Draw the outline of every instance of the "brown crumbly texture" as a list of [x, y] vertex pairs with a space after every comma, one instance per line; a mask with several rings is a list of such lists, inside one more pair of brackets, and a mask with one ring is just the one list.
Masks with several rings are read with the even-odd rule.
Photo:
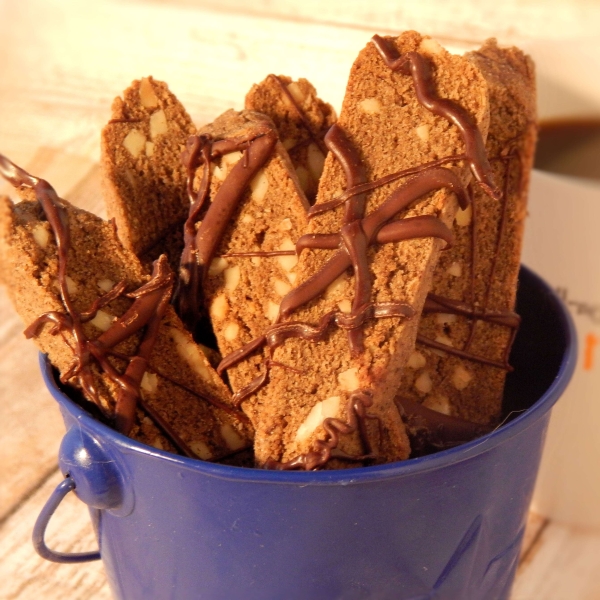
[[[204, 284], [204, 300], [223, 356], [239, 348], [264, 332], [276, 319], [281, 298], [291, 289], [296, 277], [296, 256], [254, 257], [238, 257], [222, 258], [225, 254], [237, 252], [269, 252], [281, 250], [294, 250], [296, 240], [305, 229], [308, 204], [300, 188], [287, 154], [281, 143], [277, 142], [271, 157], [257, 174], [244, 194], [218, 247]], [[273, 128], [271, 121], [263, 115], [249, 111], [237, 112], [230, 110], [198, 132], [216, 139], [241, 138], [265, 131], [265, 126]], [[256, 356], [227, 371], [232, 390], [237, 391], [261, 373], [263, 358]], [[232, 152], [211, 164], [212, 173], [210, 197], [214, 198], [227, 174], [238, 160], [243, 160], [241, 152]], [[199, 185], [203, 171], [202, 165], [195, 175], [195, 186]]]
[[[222, 409], [215, 408], [197, 396], [209, 394], [226, 404], [230, 399], [229, 391], [211, 367], [205, 356], [186, 331], [170, 306], [162, 321], [141, 392], [144, 399], [200, 458], [216, 459], [247, 446], [251, 438], [249, 426]], [[58, 256], [54, 235], [32, 191], [22, 190], [24, 201], [15, 205], [7, 198], [2, 199], [0, 211], [0, 249], [9, 296], [26, 326], [48, 311], [65, 311], [58, 289]], [[145, 270], [133, 254], [122, 247], [112, 224], [83, 210], [67, 206], [71, 243], [67, 264], [71, 298], [77, 311], [86, 311], [96, 299], [117, 282], [126, 281], [128, 291], [135, 290], [148, 280]], [[52, 363], [62, 373], [67, 371], [74, 357], [68, 343], [73, 342], [70, 332], [51, 336], [48, 325], [42, 325], [34, 339], [41, 351], [47, 353]], [[131, 433], [131, 437], [159, 448], [175, 450], [149, 417], [138, 409], [138, 421]], [[102, 407], [109, 413], [114, 409], [117, 387], [94, 363], [92, 369]], [[122, 316], [132, 303], [131, 299], [119, 297], [102, 309], [108, 318]], [[133, 356], [140, 340], [139, 332], [116, 346], [115, 351]], [[82, 325], [87, 338], [94, 340], [104, 331], [94, 320]], [[111, 358], [113, 364], [121, 373], [125, 366], [122, 360]], [[68, 384], [79, 387], [74, 377]]]
[[108, 215], [116, 221], [119, 236], [124, 246], [149, 263], [163, 252], [168, 252], [171, 265], [175, 263], [182, 247], [181, 225], [187, 216], [189, 205], [186, 189], [186, 172], [181, 162], [181, 155], [188, 137], [195, 129], [187, 112], [164, 83], [149, 77], [133, 82], [124, 94], [113, 101], [111, 119], [102, 131], [102, 157], [103, 183]]
[[[313, 343], [292, 338], [274, 352], [273, 360], [299, 369], [300, 373], [272, 366], [268, 385], [244, 403], [243, 408], [251, 417], [256, 430], [255, 452], [258, 465], [270, 459], [286, 461], [313, 449], [315, 440], [326, 438], [322, 424], [298, 437], [299, 429], [317, 404], [328, 399], [326, 414], [348, 423], [348, 392], [357, 389], [372, 390], [373, 406], [367, 409], [369, 438], [380, 463], [404, 459], [409, 456], [409, 445], [404, 426], [393, 402], [401, 372], [414, 346], [418, 319], [387, 318], [369, 321], [365, 327], [365, 352], [358, 358], [351, 358], [346, 332], [334, 328], [325, 341]], [[338, 123], [357, 149], [365, 164], [369, 181], [446, 156], [464, 153], [464, 144], [456, 127], [443, 117], [435, 116], [418, 103], [411, 77], [390, 71], [373, 45], [369, 43], [353, 65]], [[392, 301], [408, 303], [419, 314], [429, 288], [442, 241], [427, 238], [372, 247], [367, 251], [373, 277], [372, 302]], [[433, 62], [435, 87], [439, 96], [457, 101], [473, 116], [485, 137], [489, 118], [486, 84], [478, 70], [463, 57], [453, 56], [436, 46], [433, 55], [422, 43], [425, 39], [413, 31], [391, 40], [400, 53], [421, 49]], [[353, 297], [353, 275], [346, 275], [330, 286], [326, 294], [291, 315], [291, 319], [316, 324], [321, 316], [331, 310], [346, 310]], [[435, 215], [450, 225], [458, 205], [454, 195], [443, 189], [420, 199], [400, 216]], [[327, 157], [316, 203], [329, 201], [340, 194], [346, 184], [341, 167], [330, 153]], [[304, 281], [318, 270], [332, 255], [332, 251], [304, 250], [298, 266], [298, 282]], [[307, 232], [312, 233], [340, 233], [343, 207], [311, 219]], [[380, 205], [400, 183], [396, 182], [375, 189], [367, 194], [367, 214]], [[357, 434], [341, 436], [338, 448], [350, 455], [359, 456], [365, 451]], [[467, 184], [471, 176], [466, 164], [448, 166]], [[428, 125], [429, 140], [419, 138], [416, 127]], [[343, 463], [335, 460], [326, 465], [340, 467]]]
[[[516, 48], [499, 48], [495, 40], [488, 40], [480, 50], [468, 54], [466, 58], [478, 67], [488, 83], [490, 98], [490, 126], [486, 146], [496, 183], [506, 196], [499, 202], [491, 198], [477, 185], [473, 184], [473, 211], [458, 214], [454, 229], [456, 240], [454, 247], [442, 254], [435, 272], [432, 293], [471, 305], [472, 299], [471, 277], [473, 272], [475, 306], [493, 311], [514, 310], [528, 188], [537, 134], [534, 67], [531, 59]], [[482, 424], [497, 424], [501, 416], [503, 387], [506, 373], [504, 369], [438, 351], [417, 343], [416, 352], [404, 374], [401, 394], [436, 410]], [[470, 334], [473, 321], [462, 316], [443, 314], [429, 314], [423, 316], [419, 325], [419, 334], [463, 350]], [[475, 355], [502, 362], [511, 334], [509, 327], [476, 320], [475, 332], [468, 350]], [[473, 228], [475, 228], [475, 257], [472, 252]]]
[[[322, 173], [326, 150], [323, 139], [329, 128], [334, 124], [336, 117], [334, 109], [318, 97], [315, 89], [309, 81], [302, 78], [296, 81], [286, 76], [269, 75], [263, 82], [254, 85], [245, 97], [245, 109], [264, 113], [272, 119], [276, 126], [281, 140], [289, 155], [303, 190], [310, 204], [313, 204], [317, 193], [318, 183]], [[291, 95], [291, 99], [282, 87]]]

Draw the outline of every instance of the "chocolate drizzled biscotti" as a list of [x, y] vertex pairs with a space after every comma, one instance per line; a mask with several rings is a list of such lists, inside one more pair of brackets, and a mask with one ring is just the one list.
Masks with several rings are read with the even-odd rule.
[[488, 40], [480, 50], [467, 54], [466, 58], [479, 69], [487, 81], [490, 99], [490, 124], [486, 147], [496, 183], [502, 191], [502, 198], [496, 199], [477, 186], [473, 186], [472, 207], [457, 214], [454, 227], [455, 241], [454, 247], [442, 254], [434, 275], [433, 286], [420, 321], [417, 348], [410, 358], [399, 392], [399, 402], [404, 398], [423, 403], [426, 407], [482, 425], [496, 425], [501, 417], [504, 379], [509, 368], [508, 355], [519, 321], [514, 309], [529, 178], [533, 159], [536, 136], [535, 78], [532, 61], [517, 48], [500, 48], [494, 40]]
[[155, 261], [152, 276], [148, 275], [134, 255], [122, 247], [113, 225], [60, 199], [47, 182], [31, 176], [0, 155], [0, 174], [16, 186], [23, 201], [15, 205], [7, 198], [2, 199], [0, 214], [0, 248], [9, 295], [27, 327], [25, 332], [50, 359], [60, 372], [62, 381], [78, 389], [117, 429], [151, 445], [206, 459], [215, 459], [246, 447], [251, 439], [251, 429], [246, 419], [231, 407], [229, 392], [169, 305], [174, 279], [164, 256]]
[[[179, 286], [175, 304], [190, 329], [194, 330], [197, 314], [204, 308], [209, 314], [221, 354], [228, 354], [260, 335], [276, 320], [281, 300], [296, 282], [295, 242], [306, 227], [308, 204], [302, 192], [287, 153], [278, 139], [273, 123], [266, 116], [250, 111], [237, 112], [230, 110], [199, 131], [197, 136], [190, 139], [185, 158], [188, 165], [191, 185], [191, 205], [190, 218], [186, 225], [186, 249], [181, 261]], [[261, 372], [262, 358], [254, 357], [228, 372], [230, 386], [236, 392], [252, 382]]]
[[113, 102], [111, 119], [102, 131], [102, 164], [105, 199], [109, 217], [115, 219], [119, 236], [124, 246], [149, 263], [164, 251], [168, 253], [172, 264], [176, 264], [182, 247], [181, 225], [186, 217], [189, 206], [186, 191], [186, 172], [180, 158], [187, 139], [195, 130], [189, 115], [164, 83], [149, 77], [133, 82], [125, 92]]
[[397, 38], [375, 38], [360, 54], [352, 69], [340, 117], [325, 138], [329, 151], [307, 233], [295, 245], [300, 254], [295, 287], [282, 300], [278, 320], [262, 337], [224, 359], [222, 367], [241, 363], [260, 348], [268, 347], [271, 359], [262, 363], [263, 379], [242, 404], [256, 428], [255, 453], [258, 464], [282, 468], [310, 468], [340, 466], [340, 460], [384, 462], [408, 458], [409, 446], [404, 426], [393, 401], [402, 370], [413, 348], [420, 313], [440, 250], [453, 241], [449, 228], [460, 203], [465, 210], [469, 201], [465, 188], [474, 174], [480, 184], [497, 197], [483, 143], [489, 120], [487, 85], [479, 70], [467, 59], [449, 54], [434, 42], [410, 31]]
[[274, 122], [283, 145], [288, 152], [303, 190], [310, 204], [314, 204], [327, 150], [323, 140], [326, 133], [336, 119], [335, 112], [331, 106], [320, 99], [311, 83], [302, 78], [296, 81], [286, 76], [270, 74], [263, 82], [254, 85], [246, 96], [245, 103], [246, 109], [260, 112], [269, 116]]

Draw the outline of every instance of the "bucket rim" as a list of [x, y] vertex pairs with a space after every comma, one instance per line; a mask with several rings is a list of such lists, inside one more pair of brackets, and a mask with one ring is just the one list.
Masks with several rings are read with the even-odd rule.
[[576, 365], [577, 355], [576, 330], [570, 313], [553, 289], [540, 277], [522, 264], [521, 269], [530, 278], [546, 293], [557, 310], [558, 321], [565, 339], [565, 351], [556, 375], [547, 389], [533, 405], [515, 418], [485, 435], [464, 444], [429, 455], [381, 465], [326, 471], [281, 471], [223, 465], [177, 455], [145, 445], [123, 435], [97, 420], [78, 405], [58, 387], [52, 366], [45, 354], [39, 353], [39, 362], [44, 382], [54, 399], [66, 410], [101, 440], [105, 440], [122, 451], [149, 455], [215, 478], [256, 483], [289, 484], [304, 486], [321, 485], [342, 485], [357, 484], [418, 474], [453, 465], [475, 457], [501, 445], [532, 426], [547, 413], [561, 396], [571, 379]]

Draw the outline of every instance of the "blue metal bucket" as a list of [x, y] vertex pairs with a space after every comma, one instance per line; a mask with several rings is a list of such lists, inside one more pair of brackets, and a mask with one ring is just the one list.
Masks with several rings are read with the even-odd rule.
[[575, 331], [565, 308], [544, 282], [523, 267], [517, 304], [524, 321], [510, 359], [516, 370], [509, 376], [505, 397], [506, 409], [519, 415], [494, 432], [456, 448], [404, 462], [357, 469], [314, 472], [276, 472], [224, 466], [180, 457], [141, 445], [98, 423], [57, 388], [51, 367], [43, 356], [40, 364], [49, 389], [60, 405], [67, 431], [60, 450], [60, 466], [66, 477], [43, 509], [33, 534], [37, 550], [52, 561], [73, 562], [98, 558], [98, 553], [63, 555], [46, 548], [43, 538], [45, 528], [60, 499], [72, 489], [89, 507], [113, 595], [121, 599], [299, 600], [408, 599], [495, 600], [509, 597], [551, 408], [571, 378], [576, 359]]

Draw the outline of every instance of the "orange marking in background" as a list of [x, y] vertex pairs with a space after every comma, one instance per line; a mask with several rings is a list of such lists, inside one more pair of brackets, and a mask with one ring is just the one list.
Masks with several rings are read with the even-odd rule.
[[594, 358], [594, 351], [596, 346], [600, 340], [596, 335], [590, 333], [585, 337], [584, 361], [583, 366], [584, 370], [590, 370], [593, 368]]

